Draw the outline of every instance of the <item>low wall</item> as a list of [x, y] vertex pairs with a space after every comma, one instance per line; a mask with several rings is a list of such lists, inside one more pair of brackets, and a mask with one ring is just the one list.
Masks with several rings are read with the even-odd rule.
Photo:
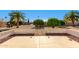
[[14, 31], [12, 30], [8, 30], [6, 31], [0, 32], [0, 40], [8, 37], [9, 36], [14, 34]]
[[57, 30], [59, 29], [54, 29], [50, 32], [46, 33], [47, 34], [51, 34], [49, 35], [55, 34], [59, 34], [57, 33], [62, 34], [68, 34], [79, 38], [79, 31], [74, 30], [70, 29], [63, 29]]
[[[24, 32], [16, 32], [15, 30], [7, 30], [7, 31], [2, 31], [2, 32], [0, 32], [0, 41], [2, 41], [4, 39], [12, 35], [27, 35], [27, 36], [34, 36], [34, 31], [31, 31], [29, 32], [29, 31], [27, 31], [25, 32], [25, 31]], [[33, 32], [31, 33], [31, 32]]]
[[79, 38], [79, 31], [69, 29], [71, 30], [68, 30], [68, 28], [65, 32], [71, 35]]
[[[54, 33], [52, 34], [57, 33], [63, 34], [66, 33], [79, 38], [79, 31], [74, 30], [70, 29], [58, 29], [60, 30], [56, 29], [54, 29], [50, 32], [47, 33]], [[0, 40], [6, 38], [11, 35], [18, 34], [28, 34], [29, 33], [30, 34], [30, 32], [29, 32], [28, 31], [23, 33], [22, 31], [21, 33], [19, 32], [20, 33], [13, 31], [15, 30], [8, 30], [6, 31], [0, 32]], [[31, 34], [35, 34], [33, 33], [31, 33]]]

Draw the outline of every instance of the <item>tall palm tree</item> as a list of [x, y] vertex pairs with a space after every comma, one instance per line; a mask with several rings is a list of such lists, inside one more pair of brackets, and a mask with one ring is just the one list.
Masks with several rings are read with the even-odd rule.
[[71, 11], [65, 15], [64, 20], [67, 21], [71, 21], [73, 26], [75, 25], [75, 21], [78, 21], [79, 17], [79, 12], [75, 11]]
[[11, 11], [13, 12], [9, 13], [10, 18], [10, 22], [15, 21], [15, 22], [17, 26], [18, 29], [19, 27], [19, 21], [23, 21], [25, 18], [25, 17], [24, 13], [23, 13], [19, 11]]

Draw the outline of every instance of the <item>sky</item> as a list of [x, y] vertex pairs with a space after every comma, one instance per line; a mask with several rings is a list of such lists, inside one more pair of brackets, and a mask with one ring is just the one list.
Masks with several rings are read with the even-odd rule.
[[[18, 10], [20, 11], [24, 13], [25, 13], [26, 19], [30, 18], [28, 19], [31, 21], [32, 21], [38, 18], [39, 15], [39, 18], [44, 20], [44, 21], [48, 19], [49, 18], [58, 18], [59, 20], [63, 20], [65, 14], [69, 12], [70, 11], [72, 10]], [[10, 19], [9, 15], [7, 14], [9, 13], [14, 10], [0, 10], [0, 20], [3, 19], [5, 20], [3, 21], [9, 21]], [[6, 17], [8, 18], [5, 18]]]

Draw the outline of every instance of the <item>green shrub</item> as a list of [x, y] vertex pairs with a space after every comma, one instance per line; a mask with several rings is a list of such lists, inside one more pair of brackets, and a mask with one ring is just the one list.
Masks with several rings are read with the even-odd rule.
[[40, 19], [37, 19], [33, 21], [33, 23], [36, 27], [40, 27], [44, 26], [44, 21]]
[[50, 26], [54, 27], [59, 25], [59, 20], [56, 18], [49, 18], [47, 22], [47, 26]]
[[65, 22], [63, 20], [59, 20], [60, 25], [65, 25]]

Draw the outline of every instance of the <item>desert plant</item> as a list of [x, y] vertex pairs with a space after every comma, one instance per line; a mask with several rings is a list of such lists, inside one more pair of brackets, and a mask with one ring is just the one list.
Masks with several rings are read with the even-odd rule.
[[61, 20], [59, 20], [59, 24], [60, 26], [65, 25], [65, 21]]
[[59, 25], [59, 20], [56, 18], [49, 18], [47, 22], [47, 26], [52, 26], [54, 29], [54, 27]]
[[24, 19], [25, 16], [23, 15], [25, 14], [19, 11], [11, 11], [13, 12], [9, 13], [10, 18], [10, 22], [15, 22], [17, 26], [18, 29], [19, 27], [19, 22], [24, 20], [25, 18]]
[[36, 26], [34, 27], [40, 28], [38, 27], [43, 27], [44, 25], [44, 21], [40, 19], [37, 19], [33, 21], [33, 24]]
[[64, 20], [67, 21], [71, 21], [73, 26], [75, 25], [75, 21], [78, 21], [79, 17], [79, 12], [75, 11], [71, 11], [69, 12], [64, 16]]

